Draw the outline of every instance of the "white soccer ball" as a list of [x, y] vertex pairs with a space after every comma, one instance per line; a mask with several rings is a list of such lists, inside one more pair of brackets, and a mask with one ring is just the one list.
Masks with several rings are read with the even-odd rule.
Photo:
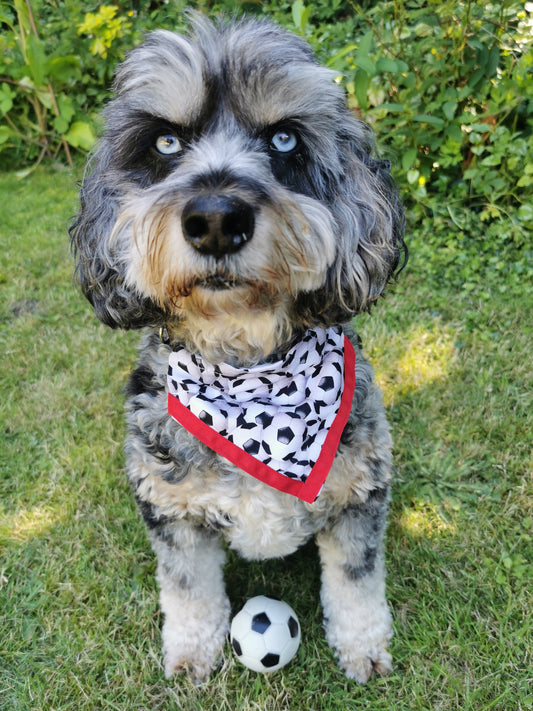
[[232, 647], [239, 661], [248, 668], [256, 672], [271, 673], [285, 666], [294, 656], [299, 646], [301, 636], [300, 627], [297, 616], [287, 603], [264, 596], [258, 596], [249, 600], [242, 609], [233, 619], [231, 625], [230, 636]]

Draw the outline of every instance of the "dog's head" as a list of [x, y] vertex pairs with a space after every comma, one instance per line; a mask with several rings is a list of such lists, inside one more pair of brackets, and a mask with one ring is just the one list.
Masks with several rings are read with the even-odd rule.
[[215, 25], [197, 15], [188, 37], [161, 30], [150, 35], [144, 45], [132, 51], [117, 72], [114, 97], [105, 111], [106, 130], [92, 158], [92, 165], [81, 189], [81, 209], [71, 232], [81, 287], [104, 323], [125, 328], [169, 324], [196, 348], [234, 355], [247, 353], [260, 357], [289, 339], [294, 329], [345, 322], [375, 301], [400, 264], [405, 251], [402, 235], [403, 215], [387, 163], [377, 158], [370, 130], [350, 114], [333, 72], [319, 66], [306, 42], [266, 22], [246, 21]]

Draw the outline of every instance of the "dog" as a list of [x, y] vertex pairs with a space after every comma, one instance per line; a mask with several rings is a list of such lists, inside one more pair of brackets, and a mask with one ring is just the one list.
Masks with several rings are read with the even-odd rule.
[[205, 680], [220, 659], [229, 627], [230, 605], [222, 576], [227, 546], [248, 560], [286, 556], [315, 536], [321, 562], [321, 599], [326, 637], [346, 675], [364, 684], [374, 672], [384, 675], [391, 671], [392, 616], [386, 599], [383, 537], [389, 500], [392, 442], [381, 396], [352, 325], [355, 314], [368, 310], [406, 261], [403, 212], [388, 162], [378, 158], [371, 129], [349, 111], [334, 72], [318, 64], [308, 43], [266, 20], [250, 19], [212, 21], [196, 13], [186, 34], [157, 30], [128, 54], [116, 74], [113, 96], [104, 112], [105, 128], [81, 185], [79, 213], [70, 227], [76, 278], [100, 320], [112, 328], [145, 329], [138, 364], [127, 384], [127, 471], [157, 559], [165, 675], [183, 671], [197, 681]]

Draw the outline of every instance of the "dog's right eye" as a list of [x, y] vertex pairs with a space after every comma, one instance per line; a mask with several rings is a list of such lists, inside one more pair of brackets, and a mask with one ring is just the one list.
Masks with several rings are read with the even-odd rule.
[[271, 137], [270, 146], [272, 150], [281, 153], [291, 153], [298, 145], [298, 139], [297, 135], [294, 131], [281, 129], [275, 132]]
[[181, 151], [181, 143], [175, 135], [171, 134], [163, 134], [157, 138], [155, 143], [155, 147], [158, 153], [165, 156], [173, 155]]

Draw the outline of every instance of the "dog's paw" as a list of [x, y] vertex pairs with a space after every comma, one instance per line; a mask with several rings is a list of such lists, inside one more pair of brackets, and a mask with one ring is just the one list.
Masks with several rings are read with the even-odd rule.
[[212, 670], [216, 667], [223, 645], [214, 645], [210, 644], [207, 646], [199, 643], [196, 647], [185, 642], [176, 641], [171, 643], [167, 643], [163, 645], [164, 664], [165, 675], [168, 680], [178, 674], [186, 674], [196, 684], [201, 684], [207, 680]]
[[331, 647], [335, 650], [339, 663], [348, 678], [353, 679], [362, 684], [366, 683], [374, 673], [385, 676], [392, 672], [392, 657], [387, 650], [388, 644], [393, 634], [391, 616], [387, 606], [383, 605], [373, 610], [373, 615], [367, 610], [368, 617], [354, 618], [347, 624], [336, 624], [330, 619], [326, 626], [326, 637]]
[[359, 650], [355, 652], [346, 650], [341, 651], [337, 649], [339, 663], [348, 678], [353, 679], [361, 684], [365, 684], [375, 672], [382, 676], [387, 676], [393, 671], [392, 658], [389, 652], [383, 647], [377, 647], [363, 651]]
[[218, 607], [214, 606], [209, 609], [207, 604], [203, 608], [203, 615], [196, 605], [190, 605], [181, 609], [179, 615], [174, 611], [166, 616], [162, 631], [164, 666], [165, 676], [170, 679], [174, 674], [185, 673], [197, 684], [205, 682], [208, 678], [211, 672], [217, 665], [223, 649], [229, 629], [229, 602]]

